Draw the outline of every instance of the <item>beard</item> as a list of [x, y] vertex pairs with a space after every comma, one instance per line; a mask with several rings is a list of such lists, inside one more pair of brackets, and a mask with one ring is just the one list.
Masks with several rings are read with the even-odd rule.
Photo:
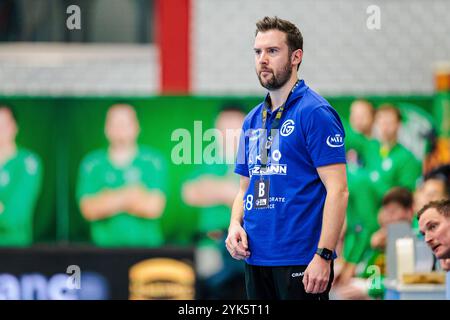
[[262, 71], [260, 71], [257, 75], [261, 86], [268, 90], [275, 90], [279, 89], [285, 85], [289, 80], [292, 74], [292, 68], [289, 61], [281, 68], [281, 70], [280, 71], [275, 73], [273, 70], [266, 69], [263, 71], [268, 72], [270, 72], [273, 76], [267, 79], [263, 79], [261, 75]]

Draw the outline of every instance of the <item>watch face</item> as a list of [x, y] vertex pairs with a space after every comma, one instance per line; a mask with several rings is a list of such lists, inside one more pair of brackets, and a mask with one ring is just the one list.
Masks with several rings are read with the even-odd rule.
[[323, 258], [327, 260], [331, 260], [332, 256], [332, 251], [324, 248], [319, 248], [321, 249], [318, 249], [317, 253]]

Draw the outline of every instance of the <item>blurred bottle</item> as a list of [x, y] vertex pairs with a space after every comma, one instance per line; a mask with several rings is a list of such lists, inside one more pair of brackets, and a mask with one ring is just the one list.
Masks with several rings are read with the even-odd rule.
[[414, 273], [415, 262], [414, 257], [414, 242], [413, 238], [401, 238], [396, 240], [396, 247], [397, 269], [397, 279], [398, 283], [403, 283], [403, 278], [402, 280], [404, 274], [409, 274]]

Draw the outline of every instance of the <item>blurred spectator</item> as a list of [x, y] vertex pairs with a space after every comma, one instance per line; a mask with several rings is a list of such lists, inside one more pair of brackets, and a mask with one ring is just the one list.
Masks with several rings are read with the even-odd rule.
[[384, 290], [383, 281], [385, 273], [385, 253], [387, 233], [387, 226], [390, 224], [403, 221], [410, 223], [413, 215], [413, 198], [412, 194], [407, 188], [396, 187], [388, 191], [384, 197], [382, 203], [382, 207], [379, 213], [378, 218], [380, 229], [372, 235], [371, 242], [371, 246], [374, 250], [367, 256], [365, 261], [361, 265], [363, 271], [353, 278], [346, 282], [341, 282], [336, 285], [335, 292], [336, 298], [341, 299], [360, 299], [383, 298], [384, 294]]
[[349, 163], [347, 169], [348, 186], [350, 194], [348, 204], [343, 242], [343, 249], [339, 259], [336, 262], [336, 283], [345, 282], [353, 276], [356, 268], [370, 249], [370, 240], [372, 235], [379, 227], [377, 220], [378, 202], [374, 186], [371, 182], [368, 173], [365, 169]]
[[450, 163], [450, 139], [443, 137], [438, 137], [438, 135], [435, 128], [432, 128], [430, 131], [424, 134], [424, 137], [427, 141], [427, 150], [425, 158], [423, 161], [423, 173], [428, 174], [435, 169], [444, 165]]
[[41, 186], [41, 178], [42, 172], [40, 159], [36, 154], [24, 148], [17, 146], [15, 139], [18, 132], [18, 127], [15, 115], [12, 109], [6, 106], [0, 105], [0, 246], [24, 246], [31, 245], [33, 240], [33, 214], [36, 202]]
[[357, 163], [361, 164], [362, 159], [361, 158], [367, 141], [372, 138], [372, 130], [374, 121], [375, 111], [372, 104], [366, 100], [358, 99], [353, 102], [350, 107], [350, 128], [346, 132], [345, 144], [346, 146], [348, 163]]
[[371, 180], [375, 185], [380, 198], [391, 188], [397, 186], [405, 187], [412, 191], [416, 188], [416, 184], [421, 174], [421, 164], [414, 156], [414, 155], [398, 142], [397, 138], [401, 123], [401, 115], [399, 110], [391, 104], [384, 104], [377, 109], [375, 120], [375, 124], [378, 134], [378, 139], [371, 140], [366, 146], [364, 152], [364, 163], [366, 168], [370, 173]]
[[106, 149], [98, 150], [91, 153], [84, 158], [80, 167], [77, 194], [82, 215], [90, 222], [92, 241], [99, 246], [146, 246], [150, 247], [159, 246], [165, 242], [159, 219], [163, 212], [166, 204], [165, 189], [167, 176], [166, 169], [166, 163], [161, 155], [148, 147], [137, 144], [137, 138], [140, 130], [136, 112], [130, 105], [119, 104], [113, 106], [108, 110], [106, 118], [105, 133], [110, 146]]
[[[433, 201], [448, 199], [450, 198], [450, 165], [444, 165], [436, 168], [430, 172], [423, 178], [423, 182], [417, 189], [414, 195], [414, 211], [417, 212], [423, 207], [427, 204]], [[413, 221], [412, 225], [413, 229], [418, 237], [420, 238], [419, 227], [417, 215], [415, 215]]]
[[372, 136], [372, 128], [374, 120], [375, 111], [372, 104], [366, 100], [359, 99], [353, 102], [350, 107], [350, 124], [353, 129], [357, 132], [369, 138]]
[[[450, 199], [450, 165], [445, 165], [436, 168], [430, 172], [426, 175], [425, 180], [418, 193], [418, 197], [419, 199], [416, 212], [417, 212], [423, 207], [427, 204], [434, 201], [445, 200]], [[444, 270], [449, 271], [450, 269], [450, 259], [440, 259], [441, 266]], [[419, 223], [417, 215], [413, 221], [413, 227], [416, 232], [419, 232]]]
[[366, 146], [371, 138], [375, 112], [372, 104], [366, 100], [358, 99], [353, 102], [350, 107], [350, 127], [346, 132], [346, 136], [345, 140], [347, 161], [347, 173], [349, 193], [348, 205], [345, 224], [343, 229], [343, 233], [338, 248], [342, 253], [336, 261], [335, 271], [336, 273], [336, 283], [345, 282], [354, 275], [356, 265], [360, 262], [366, 252], [370, 247], [370, 236], [378, 229], [377, 218], [376, 219], [379, 201], [376, 195], [376, 191], [372, 185], [368, 171], [363, 166], [363, 154]]
[[449, 262], [444, 260], [446, 259], [450, 259], [450, 200], [446, 199], [447, 200], [435, 201], [431, 202], [426, 205], [418, 212], [420, 231], [424, 235], [426, 243], [429, 245], [437, 259], [443, 259], [442, 266], [448, 270]]
[[440, 180], [445, 183], [445, 190], [447, 191], [446, 196], [450, 195], [450, 164], [446, 164], [437, 167], [430, 171], [425, 175], [425, 180], [432, 178], [434, 178]]
[[373, 123], [375, 118], [375, 110], [371, 102], [361, 99], [359, 99], [352, 102], [350, 106], [350, 125], [353, 130], [357, 133], [361, 134], [367, 138], [371, 138], [372, 136]]
[[[385, 104], [379, 107], [375, 114], [374, 127], [373, 131], [377, 133], [378, 139], [370, 139], [373, 110], [369, 102], [358, 100], [352, 104], [350, 120], [354, 131], [358, 130], [362, 133], [349, 132], [346, 142], [348, 166], [349, 202], [346, 218], [346, 227], [343, 248], [343, 261], [341, 269], [337, 268], [336, 282], [344, 282], [352, 276], [357, 265], [369, 249], [369, 240], [373, 232], [377, 229], [376, 212], [381, 204], [381, 200], [386, 192], [393, 187], [405, 187], [412, 191], [416, 188], [416, 183], [421, 174], [421, 164], [408, 150], [397, 141], [398, 132], [401, 125], [401, 115], [399, 110], [391, 104]], [[366, 117], [368, 121], [363, 121], [360, 117]]]
[[411, 222], [413, 217], [413, 197], [411, 192], [405, 188], [395, 187], [384, 196], [383, 201], [382, 208], [378, 216], [378, 220], [380, 227], [378, 231], [374, 233], [371, 239], [371, 246], [376, 249], [384, 250], [386, 246], [387, 234], [387, 225], [401, 221]]
[[215, 140], [219, 145], [217, 149], [221, 152], [220, 163], [205, 164], [194, 173], [193, 177], [183, 185], [182, 196], [184, 201], [189, 205], [201, 208], [197, 230], [196, 268], [199, 275], [199, 298], [226, 299], [234, 299], [245, 298], [244, 284], [244, 262], [235, 260], [229, 255], [224, 246], [224, 242], [229, 223], [232, 204], [239, 188], [239, 177], [234, 174], [234, 163], [242, 124], [246, 114], [238, 104], [227, 104], [221, 109], [214, 124], [220, 138]]

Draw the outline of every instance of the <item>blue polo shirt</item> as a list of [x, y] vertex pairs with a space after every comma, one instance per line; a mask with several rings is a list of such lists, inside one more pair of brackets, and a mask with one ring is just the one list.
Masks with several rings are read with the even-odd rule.
[[[317, 167], [340, 163], [346, 163], [344, 141], [345, 133], [340, 119], [337, 113], [325, 99], [312, 90], [301, 80], [287, 99], [284, 111], [280, 120], [279, 131], [274, 137], [268, 158], [266, 171], [262, 173], [261, 168], [260, 143], [264, 134], [268, 134], [268, 130], [262, 130], [262, 112], [265, 101], [255, 107], [245, 118], [236, 162], [235, 173], [250, 178], [250, 183], [244, 197], [244, 207], [243, 226], [247, 233], [251, 255], [246, 261], [250, 265], [272, 266], [307, 265], [312, 259], [317, 249], [321, 232], [323, 212], [326, 195], [326, 189], [317, 172]], [[264, 208], [255, 208], [255, 182], [260, 179], [262, 174], [264, 179], [269, 180], [269, 206]], [[270, 128], [278, 110], [271, 111], [268, 107], [267, 128]]]

